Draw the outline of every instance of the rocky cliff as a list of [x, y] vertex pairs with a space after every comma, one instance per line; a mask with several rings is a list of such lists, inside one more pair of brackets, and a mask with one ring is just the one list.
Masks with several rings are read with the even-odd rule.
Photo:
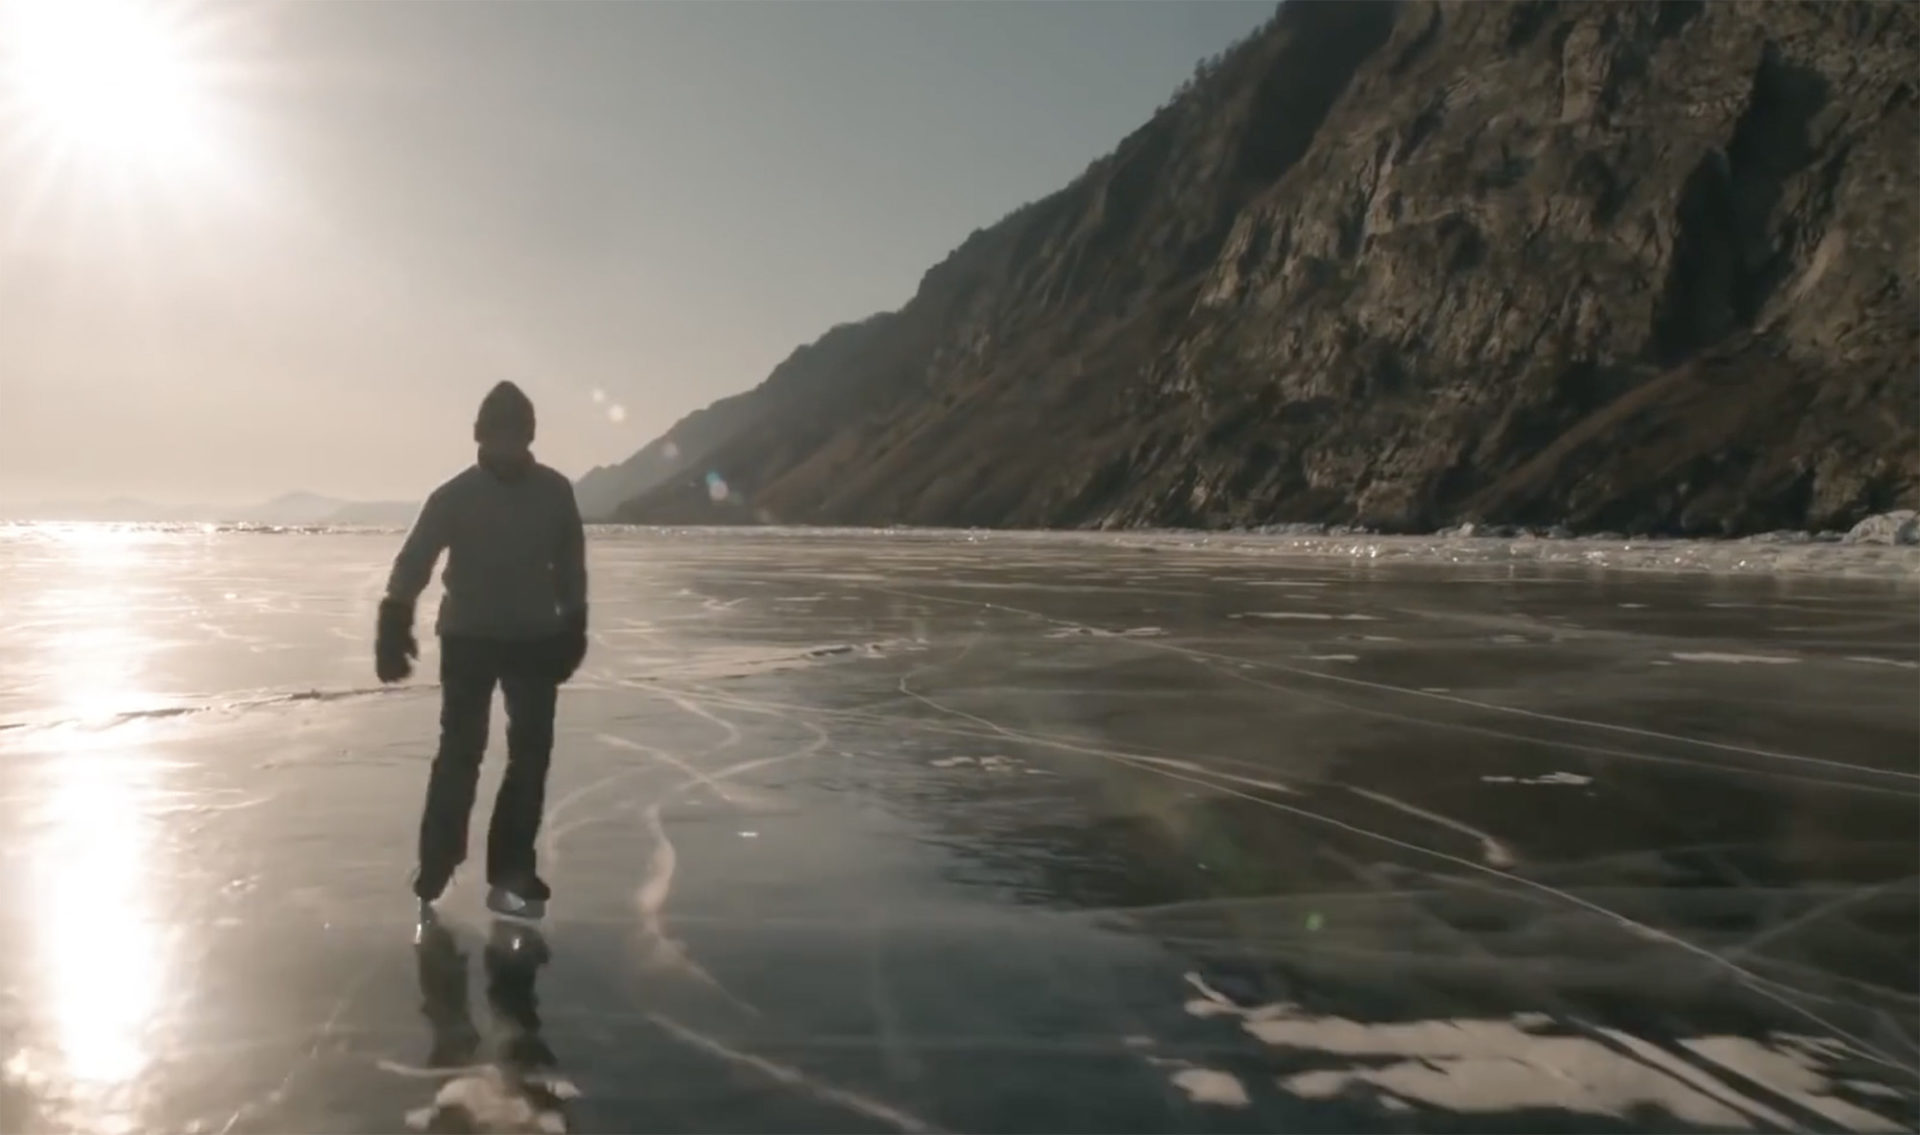
[[617, 516], [646, 523], [752, 522], [1028, 526], [1230, 526], [1310, 520], [1416, 531], [1468, 520], [1691, 535], [1845, 526], [1867, 514], [1920, 503], [1920, 317], [1916, 254], [1920, 146], [1920, 7], [1899, 3], [1358, 3], [1287, 0], [1265, 28], [1204, 68], [1167, 107], [1068, 187], [978, 232], [927, 274], [904, 309], [835, 331], [789, 358], [761, 387], [695, 415], [636, 458], [639, 484]]

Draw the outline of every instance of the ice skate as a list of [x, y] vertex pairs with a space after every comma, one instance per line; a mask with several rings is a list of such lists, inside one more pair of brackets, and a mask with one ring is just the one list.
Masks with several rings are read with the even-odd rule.
[[504, 918], [524, 920], [531, 922], [543, 918], [551, 892], [547, 885], [535, 875], [508, 885], [496, 884], [490, 887], [486, 902], [487, 908], [494, 914]]

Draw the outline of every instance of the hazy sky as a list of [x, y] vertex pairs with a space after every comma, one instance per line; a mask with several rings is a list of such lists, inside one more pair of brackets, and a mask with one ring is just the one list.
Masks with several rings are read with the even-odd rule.
[[[792, 349], [837, 323], [903, 304], [922, 273], [971, 231], [1062, 185], [1146, 118], [1199, 61], [1264, 21], [1272, 3], [896, 2], [318, 3], [195, 8], [189, 77], [204, 91], [190, 115], [91, 99], [143, 65], [119, 60], [117, 39], [0, 56], [0, 501], [123, 495], [229, 503], [300, 488], [346, 496], [413, 498], [469, 460], [472, 408], [494, 380], [521, 381], [541, 409], [541, 457], [570, 474], [626, 456], [692, 409], [755, 384]], [[56, 161], [60, 131], [81, 127], [95, 147]]]

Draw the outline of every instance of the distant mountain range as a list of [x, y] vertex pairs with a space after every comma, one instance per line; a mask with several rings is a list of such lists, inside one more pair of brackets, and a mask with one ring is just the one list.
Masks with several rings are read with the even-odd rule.
[[394, 501], [352, 501], [296, 491], [254, 505], [228, 506], [192, 504], [170, 505], [123, 497], [100, 501], [53, 501], [0, 507], [0, 519], [145, 523], [213, 523], [287, 527], [404, 527], [410, 525], [418, 509], [417, 503]]
[[1226, 528], [1300, 522], [1422, 532], [1466, 522], [1696, 536], [1846, 528], [1869, 514], [1920, 504], [1920, 273], [1917, 268], [1920, 3], [1365, 3], [1286, 0], [1269, 24], [1201, 69], [1163, 109], [1067, 187], [973, 234], [924, 277], [904, 308], [832, 330], [779, 365], [760, 386], [691, 415], [626, 462], [590, 472], [578, 489], [587, 516], [648, 524], [694, 523]]

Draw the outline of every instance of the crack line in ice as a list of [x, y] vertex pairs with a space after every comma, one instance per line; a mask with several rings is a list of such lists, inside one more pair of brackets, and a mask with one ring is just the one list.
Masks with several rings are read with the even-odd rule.
[[[665, 750], [647, 746], [613, 734], [602, 733], [596, 735], [596, 740], [606, 745], [652, 756], [682, 772], [708, 790], [721, 802], [737, 805], [738, 801], [729, 791], [727, 787], [687, 761]], [[715, 747], [712, 752], [723, 751], [740, 738], [737, 729], [733, 738]]]
[[1726, 951], [1728, 958], [1750, 954], [1766, 944], [1856, 903], [1876, 897], [1894, 888], [1910, 885], [1920, 876], [1909, 876], [1872, 885], [1855, 888], [1816, 905], [1796, 916], [1762, 930], [1746, 940], [1731, 947]]
[[[1278, 662], [1227, 655], [1145, 638], [1131, 638], [1124, 640], [1145, 648], [1217, 661], [1260, 666], [1297, 676], [1438, 701], [1566, 725], [1573, 725], [1686, 744], [1762, 758], [1842, 769], [1852, 773], [1885, 776], [1920, 782], [1920, 774], [1854, 765], [1825, 759], [1685, 736], [1637, 727], [1570, 717], [1389, 684], [1336, 673], [1291, 666]], [[883, 588], [882, 592], [920, 601], [1000, 610], [1064, 626], [1087, 626], [1027, 609], [980, 601], [951, 598]]]
[[1818, 1091], [1829, 1083], [1800, 1053], [1783, 1053], [1768, 1049], [1745, 1037], [1723, 1035], [1682, 1039], [1679, 1043], [1697, 1055], [1732, 1074], [1774, 1092], [1826, 1120], [1853, 1132], [1897, 1132], [1904, 1128], [1882, 1116]]
[[1762, 1102], [1750, 1098], [1701, 1069], [1649, 1042], [1620, 1030], [1598, 1026], [1588, 1026], [1595, 1032], [1626, 1049], [1629, 1054], [1645, 1063], [1698, 1089], [1719, 1102], [1755, 1119], [1775, 1125], [1779, 1130], [1791, 1130], [1799, 1126]]
[[[645, 875], [634, 896], [641, 917], [643, 941], [652, 947], [653, 963], [678, 969], [716, 991], [729, 1002], [751, 1015], [760, 1015], [756, 1007], [736, 996], [687, 953], [684, 947], [667, 933], [664, 911], [677, 870], [678, 854], [663, 825], [662, 807], [697, 785], [705, 785], [728, 800], [719, 782], [752, 770], [808, 757], [818, 752], [828, 741], [828, 735], [813, 724], [801, 721], [814, 735], [814, 740], [787, 753], [739, 762], [708, 775], [692, 769], [690, 778], [671, 789], [646, 809], [643, 817], [656, 845]], [[622, 739], [623, 746], [668, 760], [662, 750]]]
[[1138, 767], [1161, 766], [1180, 769], [1236, 783], [1291, 795], [1297, 794], [1293, 788], [1283, 783], [1209, 769], [1186, 760], [1137, 754], [1058, 741], [1036, 734], [1029, 734], [1004, 726], [982, 717], [947, 705], [931, 697], [911, 690], [904, 675], [897, 686], [902, 693], [940, 712], [978, 723], [1001, 737], [1071, 752], [1099, 757]]
[[1187, 781], [1281, 811], [1310, 819], [1371, 839], [1446, 861], [1544, 893], [1614, 922], [1638, 936], [1672, 945], [1728, 970], [1744, 980], [1748, 987], [1856, 1045], [1861, 1055], [1891, 1067], [1905, 1067], [1868, 1042], [1797, 1003], [1773, 991], [1774, 984], [1724, 956], [1671, 933], [1635, 920], [1600, 904], [1542, 882], [1502, 872], [1481, 863], [1342, 821], [1310, 810], [1166, 770], [1154, 770], [1164, 777]]
[[738, 726], [715, 715], [694, 701], [680, 696], [664, 688], [656, 687], [653, 692], [673, 703], [676, 707], [689, 714], [706, 720], [719, 727], [724, 733], [724, 738], [713, 751], [727, 750], [741, 741], [742, 735]]
[[[1829, 779], [1772, 769], [1746, 768], [1673, 755], [1622, 749], [1550, 737], [1539, 737], [1471, 723], [1444, 721], [1351, 703], [1221, 668], [1215, 672], [1231, 680], [1359, 714], [1413, 725], [1494, 738], [1602, 757], [1706, 769], [1722, 773], [1769, 776], [1832, 788], [1905, 796], [1915, 795], [1912, 789], [1865, 784], [1839, 779]], [[1786, 759], [1800, 760], [1857, 774], [1906, 777], [1897, 771], [1812, 758], [1797, 758], [1781, 755]], [[1199, 661], [1209, 660], [1206, 652], [1192, 651], [1187, 654]], [[1316, 674], [1321, 673], [1278, 667], [1290, 673]], [[1322, 674], [1327, 677], [1344, 681], [1338, 675]]]
[[[1213, 988], [1196, 972], [1185, 979], [1200, 995], [1186, 1004], [1187, 1013], [1201, 1019], [1228, 1017], [1239, 1021], [1243, 1030], [1268, 1045], [1352, 1059], [1351, 1067], [1321, 1067], [1282, 1078], [1281, 1087], [1305, 1098], [1330, 1098], [1357, 1083], [1413, 1096], [1455, 1113], [1506, 1111], [1533, 1105], [1622, 1117], [1636, 1101], [1663, 1106], [1680, 1119], [1712, 1126], [1747, 1126], [1756, 1119], [1784, 1130], [1801, 1126], [1767, 1104], [1672, 1052], [1621, 1031], [1574, 1020], [1575, 1034], [1542, 1032], [1552, 1021], [1541, 1014], [1519, 1014], [1506, 1018], [1451, 1018], [1374, 1022], [1310, 1013], [1289, 1002], [1244, 1007]], [[1743, 1037], [1684, 1038], [1678, 1043], [1775, 1095], [1854, 1131], [1895, 1130], [1887, 1119], [1821, 1092], [1832, 1085], [1832, 1077], [1816, 1070], [1815, 1057], [1765, 1048]], [[1818, 1050], [1829, 1057], [1846, 1047], [1829, 1041]]]
[[[712, 989], [731, 1004], [753, 1015], [758, 1015], [758, 1009], [735, 995], [687, 953], [683, 946], [667, 933], [664, 916], [664, 906], [670, 894], [678, 860], [676, 848], [666, 834], [660, 813], [666, 801], [680, 792], [676, 790], [646, 807], [643, 817], [648, 832], [655, 844], [639, 886], [635, 892], [635, 900], [641, 922], [642, 945], [650, 949], [649, 963], [667, 969], [674, 970]], [[634, 742], [626, 742], [627, 747], [658, 757], [662, 751]], [[699, 781], [683, 782], [682, 788]]]
[[322, 1021], [317, 1034], [306, 1050], [293, 1060], [277, 1085], [262, 1096], [244, 1103], [233, 1111], [219, 1130], [221, 1135], [231, 1131], [240, 1121], [263, 1104], [273, 1104], [283, 1099], [288, 1088], [303, 1065], [315, 1059], [321, 1053], [322, 1043], [333, 1036], [344, 1012], [370, 982], [379, 966], [378, 962], [369, 962], [360, 972], [340, 993], [327, 1017]]
[[[1874, 1046], [1836, 1026], [1775, 990], [1803, 996], [1803, 992], [1758, 975], [1721, 956], [1678, 937], [1645, 925], [1600, 905], [1536, 881], [1500, 874], [1477, 863], [1342, 822], [1302, 809], [1292, 808], [1274, 801], [1233, 790], [1213, 782], [1176, 774], [1116, 752], [1100, 752], [1035, 738], [1034, 742], [1054, 747], [1085, 751], [1139, 767], [1176, 780], [1184, 780], [1349, 830], [1358, 834], [1433, 856], [1502, 878], [1513, 878], [1515, 882], [1617, 922], [1641, 936], [1668, 943], [1733, 971], [1758, 993], [1847, 1038], [1859, 1047], [1863, 1056], [1897, 1066]], [[802, 706], [780, 706], [776, 703], [752, 703], [731, 699], [745, 707], [759, 708], [762, 713], [777, 710], [804, 712], [818, 708]], [[934, 707], [975, 720], [1002, 736], [1014, 736], [1014, 732], [975, 715], [949, 710], [928, 699]], [[885, 715], [862, 714], [855, 711], [819, 711], [904, 724]], [[716, 700], [727, 700], [724, 695], [715, 695]], [[1226, 775], [1202, 771], [1204, 775]]]
[[1427, 810], [1385, 794], [1351, 785], [1345, 785], [1349, 791], [1364, 798], [1454, 830], [1478, 840], [1482, 847], [1482, 853], [1488, 865], [1504, 870], [1511, 870], [1517, 863], [1515, 855], [1505, 844], [1490, 834], [1457, 820]]
[[[1705, 769], [1740, 775], [1768, 776], [1827, 788], [1911, 797], [1912, 793], [1902, 789], [1818, 778], [1790, 772], [1724, 766], [1687, 758], [1603, 747], [1507, 732], [1485, 726], [1437, 721], [1358, 705], [1222, 670], [1221, 675], [1251, 685], [1368, 716], [1604, 757]], [[702, 689], [701, 694], [712, 701], [754, 711], [817, 716], [869, 722], [894, 727], [979, 739], [1014, 739], [1049, 748], [1092, 755], [1116, 755], [1142, 760], [1167, 759], [1123, 750], [1094, 748], [1035, 733], [1010, 734], [1003, 726], [986, 733], [896, 715], [749, 699], [710, 689]], [[1252, 766], [1252, 762], [1225, 757], [1210, 758], [1225, 763]], [[1254, 787], [1273, 787], [1268, 783], [1248, 780]]]
[[916, 1134], [938, 1132], [938, 1128], [917, 1117], [867, 1096], [815, 1080], [797, 1069], [759, 1056], [734, 1049], [719, 1041], [696, 1031], [663, 1014], [648, 1012], [647, 1019], [677, 1039], [732, 1064], [749, 1068], [781, 1084], [801, 1090], [822, 1100], [834, 1103], [869, 1118], [890, 1124], [902, 1131]]
[[210, 713], [236, 712], [304, 703], [403, 695], [411, 692], [438, 690], [437, 684], [346, 688], [331, 690], [315, 689], [257, 696], [223, 701], [219, 700], [114, 712], [88, 717], [0, 721], [0, 732], [15, 730], [48, 730], [71, 727], [102, 730], [144, 720], [163, 719]]
[[595, 795], [614, 785], [658, 770], [654, 765], [640, 765], [622, 769], [582, 785], [564, 795], [546, 809], [542, 846], [543, 852], [550, 856], [557, 855], [560, 837], [578, 827], [578, 823], [562, 824], [557, 822], [560, 816], [564, 815], [579, 801]]

